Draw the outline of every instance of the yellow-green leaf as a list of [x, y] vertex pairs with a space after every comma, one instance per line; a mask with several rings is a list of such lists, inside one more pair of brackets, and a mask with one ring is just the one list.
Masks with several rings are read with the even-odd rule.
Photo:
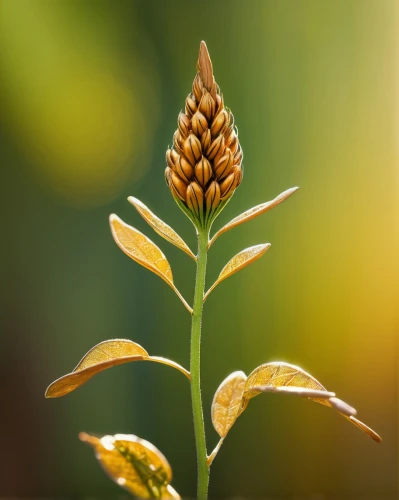
[[241, 408], [244, 389], [247, 378], [244, 372], [240, 371], [236, 371], [229, 375], [219, 386], [214, 396], [211, 409], [212, 422], [215, 429], [222, 439], [225, 437], [237, 419]]
[[127, 199], [137, 210], [147, 223], [161, 236], [174, 245], [182, 250], [188, 255], [196, 261], [196, 257], [184, 241], [169, 225], [164, 222], [153, 213], [148, 207], [135, 197], [131, 196]]
[[209, 295], [219, 283], [226, 279], [237, 272], [250, 264], [258, 259], [270, 248], [271, 244], [267, 243], [268, 244], [261, 244], [250, 247], [240, 252], [231, 259], [222, 270], [217, 280], [206, 293], [204, 297], [204, 302]]
[[299, 367], [283, 362], [271, 362], [259, 366], [248, 376], [244, 390], [242, 412], [247, 405], [249, 400], [262, 392], [290, 393], [298, 396], [307, 397], [311, 400], [337, 410], [342, 415], [377, 442], [381, 442], [380, 436], [367, 426], [355, 418], [356, 410], [343, 401], [335, 397], [335, 394], [329, 392], [313, 377]]
[[284, 201], [288, 198], [295, 192], [300, 188], [295, 187], [287, 190], [282, 193], [272, 200], [261, 204], [254, 207], [244, 212], [230, 221], [230, 222], [217, 231], [210, 241], [208, 247], [209, 248], [215, 241], [220, 235], [233, 228], [262, 214], [270, 210], [278, 205]]
[[111, 214], [109, 219], [112, 234], [115, 241], [122, 251], [131, 258], [160, 277], [174, 290], [191, 314], [192, 309], [187, 303], [174, 285], [172, 271], [170, 265], [162, 251], [146, 236], [136, 229], [128, 225], [124, 222], [115, 214]]
[[154, 446], [150, 443], [133, 435], [118, 434], [113, 436], [109, 435], [99, 438], [80, 432], [79, 438], [94, 448], [96, 457], [105, 471], [113, 481], [133, 495], [145, 499], [158, 499], [162, 500], [173, 499], [180, 499], [180, 497], [170, 484], [172, 477], [172, 470], [164, 455]]
[[48, 398], [54, 398], [63, 396], [71, 392], [79, 387], [89, 380], [95, 375], [111, 367], [134, 361], [152, 361], [168, 365], [177, 369], [190, 379], [190, 375], [188, 371], [178, 364], [169, 360], [149, 355], [145, 349], [138, 344], [126, 339], [115, 339], [102, 342], [91, 349], [82, 359], [72, 372], [54, 381], [47, 389], [45, 395]]

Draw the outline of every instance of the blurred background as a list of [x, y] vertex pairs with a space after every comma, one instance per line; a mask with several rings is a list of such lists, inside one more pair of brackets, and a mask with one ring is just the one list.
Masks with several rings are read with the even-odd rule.
[[211, 470], [211, 498], [397, 499], [398, 489], [398, 89], [399, 9], [396, 0], [280, 0], [222, 1], [0, 0], [0, 49], [1, 259], [0, 436], [1, 440], [0, 497], [119, 498], [127, 496], [102, 473], [90, 449], [76, 439], [79, 431], [102, 434], [133, 433], [152, 442], [165, 454], [174, 469], [174, 486], [186, 499], [195, 494], [196, 468], [189, 389], [183, 375], [162, 365], [133, 363], [106, 371], [69, 396], [55, 400], [44, 400], [46, 385], [71, 370], [92, 345], [113, 337], [131, 338], [153, 354], [168, 357], [188, 367], [190, 318], [171, 289], [160, 279], [126, 257], [111, 240], [107, 216], [113, 211], [150, 237], [168, 255], [178, 288], [190, 302], [193, 294], [194, 264], [187, 256], [156, 235], [125, 199], [131, 194], [139, 198], [195, 248], [194, 230], [174, 202], [164, 182], [165, 154], [193, 79], [200, 40], [208, 42], [216, 78], [235, 117], [244, 154], [245, 178], [233, 199], [215, 224], [215, 229], [247, 208], [270, 199], [289, 187], [300, 185], [298, 193], [271, 212], [222, 236], [210, 252], [208, 284], [212, 283], [227, 260], [243, 248], [266, 241], [273, 245], [265, 257], [219, 286], [206, 303], [202, 355], [204, 409], [210, 450], [218, 440], [209, 420], [212, 397], [221, 380], [236, 369], [248, 373], [261, 363], [281, 359], [301, 366], [357, 409], [359, 418], [379, 432], [385, 441], [379, 446], [331, 410], [302, 400], [266, 395], [255, 399], [233, 428]]

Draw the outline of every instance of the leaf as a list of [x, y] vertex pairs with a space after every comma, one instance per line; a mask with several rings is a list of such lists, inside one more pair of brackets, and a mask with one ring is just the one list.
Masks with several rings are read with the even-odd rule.
[[131, 195], [128, 200], [136, 209], [139, 213], [154, 230], [161, 236], [174, 245], [182, 250], [188, 255], [196, 261], [196, 257], [181, 237], [168, 225], [160, 219], [152, 212], [149, 209], [149, 208], [136, 198]]
[[154, 446], [150, 443], [133, 435], [118, 434], [113, 436], [109, 435], [99, 438], [83, 433], [79, 433], [80, 440], [88, 444], [94, 448], [96, 457], [105, 471], [114, 482], [135, 496], [145, 499], [153, 498], [160, 499], [180, 499], [179, 495], [170, 485], [172, 478], [172, 470], [164, 455]]
[[204, 297], [204, 302], [217, 285], [227, 278], [234, 274], [258, 259], [270, 248], [271, 244], [267, 243], [268, 244], [261, 244], [250, 247], [240, 252], [231, 259], [222, 270], [217, 280], [206, 293]]
[[377, 442], [382, 442], [381, 437], [368, 427], [354, 417], [356, 410], [343, 401], [335, 397], [335, 394], [329, 392], [313, 377], [300, 368], [296, 366], [283, 362], [272, 362], [258, 366], [248, 377], [245, 386], [243, 398], [243, 406], [240, 412], [241, 414], [247, 405], [249, 400], [262, 392], [269, 392], [290, 393], [298, 396], [307, 397], [313, 401], [335, 409], [342, 415]]
[[299, 187], [295, 187], [287, 190], [282, 193], [272, 200], [261, 204], [254, 207], [244, 212], [230, 221], [230, 222], [217, 231], [210, 241], [208, 247], [209, 248], [215, 241], [220, 235], [235, 227], [260, 215], [270, 210], [278, 205], [284, 201], [288, 198], [299, 189]]
[[138, 344], [126, 339], [116, 339], [102, 342], [91, 349], [82, 359], [73, 371], [50, 384], [45, 393], [45, 398], [54, 398], [63, 396], [73, 391], [88, 381], [95, 375], [111, 367], [134, 361], [152, 361], [169, 365], [179, 370], [190, 379], [190, 375], [188, 371], [176, 363], [167, 359], [150, 356], [145, 349]]
[[111, 214], [109, 219], [112, 234], [115, 241], [119, 247], [124, 253], [143, 266], [156, 274], [160, 277], [174, 290], [190, 313], [192, 313], [192, 309], [187, 303], [174, 285], [172, 271], [170, 265], [162, 251], [146, 236], [134, 228], [126, 224], [115, 214]]
[[244, 389], [247, 377], [243, 371], [236, 371], [231, 374], [221, 383], [216, 392], [212, 404], [211, 411], [213, 426], [221, 438], [225, 438], [227, 434], [237, 419], [241, 408]]

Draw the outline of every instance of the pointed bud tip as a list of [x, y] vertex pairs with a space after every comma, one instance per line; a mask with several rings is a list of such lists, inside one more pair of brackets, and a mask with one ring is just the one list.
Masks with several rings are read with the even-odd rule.
[[[201, 40], [199, 54], [197, 65], [197, 69], [199, 73], [204, 85], [208, 91], [214, 93], [214, 85], [213, 68], [208, 49], [206, 43]], [[217, 96], [213, 95], [214, 99]]]

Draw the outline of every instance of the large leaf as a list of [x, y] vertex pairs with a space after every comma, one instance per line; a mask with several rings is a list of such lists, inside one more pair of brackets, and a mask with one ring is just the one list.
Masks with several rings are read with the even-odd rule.
[[96, 457], [105, 471], [114, 482], [135, 496], [144, 499], [180, 499], [179, 495], [170, 485], [172, 478], [172, 470], [164, 455], [154, 446], [150, 443], [133, 435], [118, 434], [113, 436], [109, 435], [99, 438], [80, 432], [79, 438], [94, 448]]
[[212, 422], [215, 429], [221, 438], [225, 438], [227, 434], [235, 422], [239, 415], [242, 403], [245, 385], [247, 377], [243, 371], [237, 371], [230, 374], [219, 386], [214, 396], [211, 409]]
[[206, 293], [204, 297], [204, 301], [205, 301], [214, 288], [224, 280], [250, 264], [258, 259], [270, 248], [271, 244], [267, 243], [268, 244], [261, 244], [250, 247], [240, 252], [231, 259], [222, 270], [217, 280], [210, 288]]
[[115, 339], [102, 342], [91, 349], [82, 359], [73, 371], [50, 384], [46, 391], [45, 396], [48, 398], [54, 398], [63, 396], [73, 391], [88, 381], [95, 375], [111, 367], [134, 361], [152, 361], [168, 365], [177, 369], [190, 379], [190, 375], [188, 371], [173, 361], [149, 355], [145, 349], [138, 344], [126, 339]]
[[139, 213], [154, 230], [161, 236], [174, 245], [182, 250], [186, 253], [192, 258], [196, 261], [196, 257], [184, 241], [169, 225], [164, 222], [159, 218], [145, 205], [141, 201], [131, 195], [127, 200], [136, 208]]
[[146, 236], [136, 229], [126, 224], [115, 214], [111, 214], [109, 219], [112, 234], [115, 241], [122, 251], [131, 258], [160, 277], [174, 290], [190, 313], [192, 313], [192, 309], [187, 303], [174, 285], [172, 271], [170, 265], [162, 251]]
[[300, 188], [295, 187], [287, 190], [282, 193], [272, 200], [261, 204], [254, 207], [244, 212], [238, 216], [233, 219], [219, 230], [215, 234], [210, 241], [208, 247], [209, 248], [215, 241], [220, 235], [233, 228], [262, 214], [270, 210], [275, 207], [281, 203], [289, 197]]
[[355, 418], [356, 410], [343, 401], [335, 397], [335, 394], [329, 392], [313, 377], [299, 367], [283, 362], [271, 362], [259, 366], [249, 375], [245, 384], [242, 407], [240, 413], [246, 408], [249, 400], [262, 392], [290, 393], [298, 396], [307, 397], [313, 401], [335, 409], [344, 416], [351, 422], [377, 442], [381, 442], [381, 437], [367, 426]]

